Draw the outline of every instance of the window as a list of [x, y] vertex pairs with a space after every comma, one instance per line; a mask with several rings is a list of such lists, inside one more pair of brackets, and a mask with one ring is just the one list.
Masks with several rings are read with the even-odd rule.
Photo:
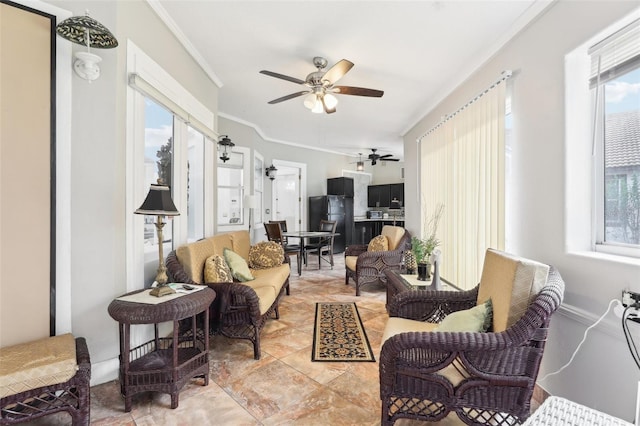
[[592, 94], [592, 112], [594, 119], [593, 135], [595, 152], [595, 201], [596, 218], [595, 249], [600, 251], [634, 255], [634, 251], [640, 248], [640, 18], [604, 38], [589, 49], [591, 68], [589, 83]]
[[[127, 69], [128, 75], [127, 102], [126, 211], [132, 212], [139, 207], [148, 192], [151, 183], [156, 183], [159, 178], [171, 188], [171, 196], [180, 215], [167, 220], [163, 230], [163, 256], [180, 245], [213, 234], [215, 222], [215, 167], [214, 154], [217, 136], [214, 132], [214, 115], [177, 81], [129, 40], [127, 44]], [[157, 275], [159, 249], [155, 225], [156, 217], [136, 215], [132, 213], [126, 216], [127, 258], [127, 290], [131, 291], [149, 286]]]
[[249, 149], [236, 146], [232, 148], [227, 161], [217, 160], [217, 186], [218, 190], [217, 217], [217, 222], [218, 230], [223, 232], [241, 229], [246, 229], [248, 225], [245, 218], [245, 212], [243, 199], [245, 194], [249, 194], [249, 188], [244, 186], [249, 182], [247, 175], [249, 172]]
[[254, 178], [253, 189], [256, 201], [256, 207], [254, 208], [253, 219], [254, 223], [251, 226], [258, 227], [262, 227], [263, 219], [263, 204], [264, 182], [264, 169], [265, 171], [264, 159], [262, 155], [256, 151], [254, 151], [254, 165], [253, 169], [254, 173], [253, 180]]
[[204, 203], [205, 191], [205, 145], [207, 141], [203, 134], [199, 132], [190, 126], [187, 127], [187, 142], [188, 148], [187, 161], [187, 223], [188, 221], [187, 241], [190, 242], [196, 241], [204, 237], [205, 219]]
[[[147, 192], [151, 184], [162, 183], [173, 187], [173, 160], [174, 118], [171, 113], [149, 98], [144, 99], [145, 108], [144, 117], [145, 121], [144, 138], [144, 178], [143, 187]], [[155, 224], [157, 219], [155, 216], [144, 216], [144, 257], [145, 261], [144, 278], [144, 283], [152, 283], [156, 275], [158, 248], [157, 232]], [[167, 220], [163, 230], [163, 249], [165, 253], [172, 249], [173, 233], [173, 220]]]

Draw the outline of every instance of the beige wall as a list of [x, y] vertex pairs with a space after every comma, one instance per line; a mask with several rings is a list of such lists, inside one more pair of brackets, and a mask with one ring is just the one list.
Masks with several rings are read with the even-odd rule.
[[11, 345], [49, 336], [50, 322], [51, 226], [51, 180], [50, 153], [52, 148], [51, 125], [51, 19], [29, 11], [2, 3], [0, 7], [0, 347]]

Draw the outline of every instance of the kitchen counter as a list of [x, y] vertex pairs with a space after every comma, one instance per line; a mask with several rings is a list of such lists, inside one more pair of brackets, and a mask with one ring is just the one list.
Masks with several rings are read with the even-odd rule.
[[[395, 218], [393, 216], [389, 216], [389, 217], [385, 219], [383, 218], [373, 218], [369, 219], [365, 217], [356, 217], [354, 218], [354, 222], [377, 222], [382, 221], [386, 222], [391, 221], [391, 223], [394, 219]], [[395, 219], [397, 221], [403, 222], [405, 217], [397, 216]]]
[[[379, 218], [354, 217], [355, 232], [353, 238], [353, 242], [356, 244], [368, 244], [371, 239], [380, 234], [383, 226], [386, 225], [394, 225], [394, 217], [392, 216], [385, 219]], [[397, 226], [404, 227], [404, 216], [397, 216], [395, 219], [395, 225]]]

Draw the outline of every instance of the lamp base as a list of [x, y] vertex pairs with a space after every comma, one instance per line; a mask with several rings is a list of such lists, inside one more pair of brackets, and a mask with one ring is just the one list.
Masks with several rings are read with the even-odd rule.
[[170, 287], [171, 286], [165, 285], [159, 285], [157, 286], [151, 290], [149, 294], [153, 296], [160, 297], [176, 293], [177, 292]]

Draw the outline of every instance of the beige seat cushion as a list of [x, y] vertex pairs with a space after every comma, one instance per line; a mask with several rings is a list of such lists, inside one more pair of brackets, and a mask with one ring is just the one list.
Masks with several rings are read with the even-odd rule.
[[[235, 252], [233, 245], [232, 233], [221, 233], [209, 238], [212, 242], [214, 247], [213, 252], [209, 254], [215, 254], [224, 255], [224, 249], [227, 248]], [[242, 256], [246, 261], [246, 257]]]
[[357, 258], [359, 258], [356, 256], [345, 256], [345, 267], [353, 271], [356, 271]]
[[549, 271], [549, 266], [544, 264], [512, 255], [498, 250], [488, 249], [486, 252], [477, 300], [478, 305], [491, 299], [493, 306], [493, 332], [499, 332], [504, 331], [515, 323], [524, 313], [531, 302], [546, 283]]
[[232, 241], [233, 247], [233, 251], [237, 253], [245, 259], [248, 260], [249, 258], [250, 245], [251, 247], [249, 232], [247, 231], [237, 231], [230, 233]]
[[[254, 288], [254, 289], [259, 299], [259, 306], [260, 314], [262, 315], [272, 306], [275, 301], [278, 294], [272, 286], [265, 286]], [[242, 283], [244, 285], [253, 284], [253, 280], [248, 282]]]
[[187, 274], [193, 281], [199, 284], [204, 283], [203, 278], [204, 266], [207, 258], [216, 253], [222, 255], [222, 250], [218, 253], [216, 252], [214, 242], [214, 237], [206, 239], [180, 246], [176, 251], [177, 258]]
[[0, 398], [16, 394], [32, 389], [66, 382], [73, 377], [78, 369], [76, 358], [76, 349], [74, 336], [71, 334], [49, 337], [32, 342], [6, 347], [0, 349]]
[[388, 250], [396, 250], [405, 232], [405, 228], [395, 226], [387, 225], [382, 227], [381, 235], [386, 236], [388, 241]]
[[254, 280], [243, 283], [255, 289], [261, 287], [272, 287], [277, 295], [280, 291], [290, 274], [290, 264], [283, 264], [281, 265], [267, 269], [252, 269], [251, 272], [254, 277]]

